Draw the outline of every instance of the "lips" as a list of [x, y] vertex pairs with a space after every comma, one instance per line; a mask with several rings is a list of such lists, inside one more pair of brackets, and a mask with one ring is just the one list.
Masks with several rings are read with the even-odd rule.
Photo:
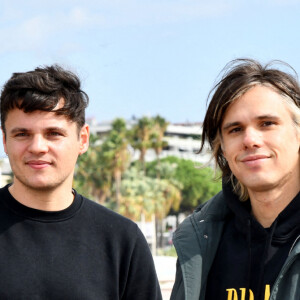
[[31, 161], [27, 161], [26, 164], [27, 165], [32, 168], [35, 169], [42, 169], [47, 167], [51, 165], [52, 164], [48, 161], [38, 160], [29, 160]]
[[265, 161], [265, 160], [270, 158], [270, 156], [266, 155], [248, 155], [246, 156], [240, 160], [241, 162], [250, 167], [258, 167], [261, 163]]
[[245, 162], [249, 162], [258, 160], [265, 159], [269, 158], [269, 156], [265, 155], [250, 155], [245, 157], [240, 161]]

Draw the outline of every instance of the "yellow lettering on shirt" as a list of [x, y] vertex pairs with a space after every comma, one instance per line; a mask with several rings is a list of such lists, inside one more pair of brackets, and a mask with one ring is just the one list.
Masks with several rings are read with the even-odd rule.
[[[250, 288], [249, 293], [249, 299], [246, 299], [246, 288], [240, 288], [240, 293], [235, 289], [233, 288], [229, 288], [231, 289], [226, 289], [227, 293], [227, 300], [255, 300], [255, 298], [252, 290]], [[269, 300], [270, 296], [270, 285], [266, 285], [265, 288], [265, 295], [264, 300]]]
[[265, 296], [264, 300], [269, 300], [270, 296], [270, 285], [266, 285], [265, 290]]
[[238, 298], [237, 291], [234, 289], [227, 289], [225, 290], [229, 293], [228, 294], [227, 300], [238, 300]]
[[[246, 288], [240, 288], [241, 292], [241, 300], [246, 300]], [[254, 295], [251, 289], [249, 291], [249, 300], [254, 300]]]

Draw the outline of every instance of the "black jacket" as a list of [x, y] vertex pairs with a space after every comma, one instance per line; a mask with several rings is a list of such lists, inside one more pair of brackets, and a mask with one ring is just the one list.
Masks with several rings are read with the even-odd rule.
[[[172, 293], [171, 300], [200, 300], [207, 300], [206, 295], [208, 282], [218, 251], [224, 232], [228, 220], [233, 220], [234, 214], [226, 200], [226, 191], [222, 191], [205, 204], [205, 205], [190, 216], [183, 222], [175, 233], [173, 240], [178, 256], [178, 262], [176, 279]], [[285, 258], [282, 266], [280, 266], [279, 274], [276, 274], [275, 282], [272, 285], [270, 300], [279, 300], [286, 299], [293, 300], [300, 299], [300, 242], [298, 237], [294, 237], [292, 243]], [[243, 290], [237, 290], [231, 292], [243, 293]], [[220, 288], [216, 282], [215, 289]], [[248, 260], [245, 263], [247, 269]], [[226, 276], [226, 271], [223, 275]]]

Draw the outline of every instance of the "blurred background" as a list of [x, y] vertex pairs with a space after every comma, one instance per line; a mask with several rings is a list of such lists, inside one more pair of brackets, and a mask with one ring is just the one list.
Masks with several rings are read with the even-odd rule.
[[[196, 154], [200, 147], [201, 123], [205, 114], [207, 97], [223, 67], [231, 60], [243, 57], [253, 58], [265, 63], [275, 59], [289, 63], [296, 71], [300, 70], [299, 14], [300, 10], [300, 0], [267, 0], [263, 1], [213, 0], [209, 1], [197, 0], [92, 0], [81, 1], [71, 0], [57, 1], [29, 0], [25, 2], [0, 0], [0, 86], [4, 84], [13, 73], [31, 70], [38, 66], [57, 63], [79, 75], [82, 81], [82, 88], [90, 96], [90, 104], [87, 110], [87, 120], [91, 127], [91, 146], [87, 154], [79, 158], [74, 183], [75, 188], [92, 199], [119, 212], [137, 222], [144, 233], [157, 263], [158, 268], [163, 265], [162, 257], [167, 257], [164, 261], [168, 266], [158, 270], [161, 283], [167, 293], [174, 275], [176, 255], [171, 238], [173, 232], [180, 221], [195, 208], [220, 190], [221, 182], [215, 180], [207, 148], [200, 154]], [[0, 145], [2, 185], [11, 178], [11, 170]], [[198, 168], [205, 163], [207, 168]]]

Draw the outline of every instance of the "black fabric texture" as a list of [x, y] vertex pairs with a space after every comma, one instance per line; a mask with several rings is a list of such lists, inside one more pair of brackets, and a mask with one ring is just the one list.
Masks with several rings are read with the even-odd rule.
[[56, 212], [49, 212], [32, 209], [22, 205], [11, 196], [7, 186], [0, 190], [0, 299], [11, 299], [15, 300], [24, 299], [52, 299], [82, 299], [87, 300], [102, 299], [147, 300], [162, 299], [151, 253], [144, 237], [135, 223], [83, 197], [75, 192], [75, 197], [71, 206], [64, 210]]
[[229, 294], [236, 293], [239, 299], [243, 298], [242, 295], [245, 291], [247, 296], [243, 299], [249, 299], [249, 289], [251, 289], [255, 300], [265, 300], [267, 284], [271, 289], [284, 263], [288, 256], [294, 242], [300, 234], [300, 221], [299, 217], [300, 207], [300, 193], [295, 197], [285, 209], [281, 212], [273, 223], [270, 228], [265, 228], [251, 215], [251, 205], [249, 200], [245, 202], [241, 202], [233, 192], [230, 184], [223, 184], [223, 190], [227, 204], [231, 211], [231, 213], [225, 225], [221, 240], [211, 269], [209, 273], [206, 292], [206, 300], [219, 299], [229, 299]]

